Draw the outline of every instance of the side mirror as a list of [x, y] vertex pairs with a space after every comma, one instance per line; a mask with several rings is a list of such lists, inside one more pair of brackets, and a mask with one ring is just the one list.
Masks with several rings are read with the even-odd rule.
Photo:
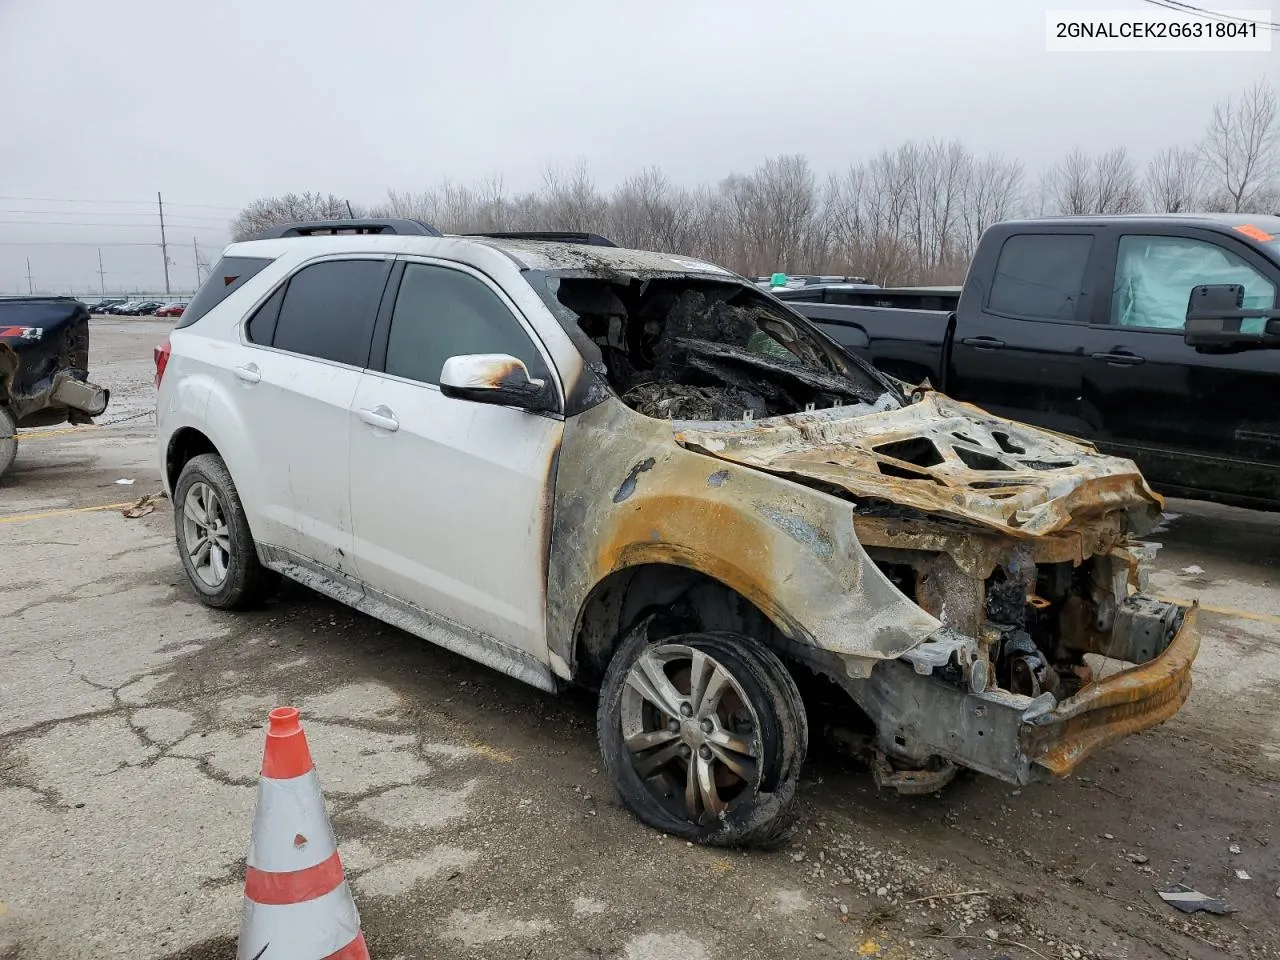
[[518, 407], [533, 412], [554, 410], [556, 405], [554, 391], [546, 380], [532, 379], [524, 362], [512, 356], [500, 354], [475, 354], [450, 357], [444, 362], [439, 385], [443, 396], [476, 402]]
[[[1280, 347], [1280, 310], [1243, 309], [1244, 287], [1236, 284], [1218, 284], [1196, 286], [1190, 294], [1184, 331], [1184, 341], [1192, 347]], [[1245, 333], [1241, 331], [1242, 320], [1265, 318], [1266, 324], [1262, 333]]]

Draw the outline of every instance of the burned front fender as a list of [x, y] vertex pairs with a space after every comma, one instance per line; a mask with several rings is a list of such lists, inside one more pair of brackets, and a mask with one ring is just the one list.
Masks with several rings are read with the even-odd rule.
[[612, 397], [566, 423], [557, 471], [548, 578], [548, 635], [553, 655], [571, 663], [580, 614], [591, 591], [612, 573], [647, 564], [665, 564], [695, 570], [726, 585], [751, 601], [789, 639], [869, 664], [904, 654], [942, 625], [896, 589], [865, 552], [855, 532], [851, 505], [844, 499], [750, 467], [719, 460], [683, 448], [674, 440], [672, 422], [645, 417]]

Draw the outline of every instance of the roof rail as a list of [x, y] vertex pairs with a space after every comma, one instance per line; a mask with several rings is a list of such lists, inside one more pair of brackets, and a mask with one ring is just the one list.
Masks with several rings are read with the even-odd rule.
[[545, 241], [562, 243], [616, 247], [614, 242], [598, 234], [586, 232], [558, 231], [534, 231], [530, 232], [486, 232], [462, 234], [464, 236], [500, 239]]
[[318, 235], [334, 235], [343, 233], [428, 236], [441, 237], [441, 231], [418, 219], [340, 219], [282, 224], [266, 228], [252, 239], [259, 240]]

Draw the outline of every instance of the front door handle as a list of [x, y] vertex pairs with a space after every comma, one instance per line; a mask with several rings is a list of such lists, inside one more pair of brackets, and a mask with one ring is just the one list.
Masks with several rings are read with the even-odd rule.
[[377, 428], [391, 432], [398, 430], [399, 423], [393, 412], [387, 407], [381, 405], [372, 410], [363, 408], [358, 410], [358, 416], [364, 423]]
[[995, 350], [1005, 348], [1005, 342], [993, 337], [981, 336], [983, 337], [966, 338], [961, 341], [963, 345], [972, 347], [982, 350]]
[[236, 377], [247, 383], [255, 384], [261, 381], [262, 375], [257, 365], [252, 362], [246, 365], [234, 366], [234, 372]]
[[1113, 353], [1101, 352], [1091, 354], [1091, 359], [1105, 362], [1113, 366], [1134, 366], [1139, 365], [1145, 362], [1145, 358], [1135, 354], [1123, 352]]

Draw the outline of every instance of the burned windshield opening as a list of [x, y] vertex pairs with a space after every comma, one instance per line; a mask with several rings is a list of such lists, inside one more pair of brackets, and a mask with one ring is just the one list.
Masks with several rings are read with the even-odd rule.
[[599, 351], [605, 376], [618, 397], [638, 412], [652, 417], [688, 420], [735, 420], [791, 414], [808, 409], [862, 404], [898, 405], [890, 388], [807, 330], [783, 308], [743, 284], [688, 276], [640, 278], [634, 276], [594, 277], [546, 277], [549, 296], [572, 314], [581, 330]]

